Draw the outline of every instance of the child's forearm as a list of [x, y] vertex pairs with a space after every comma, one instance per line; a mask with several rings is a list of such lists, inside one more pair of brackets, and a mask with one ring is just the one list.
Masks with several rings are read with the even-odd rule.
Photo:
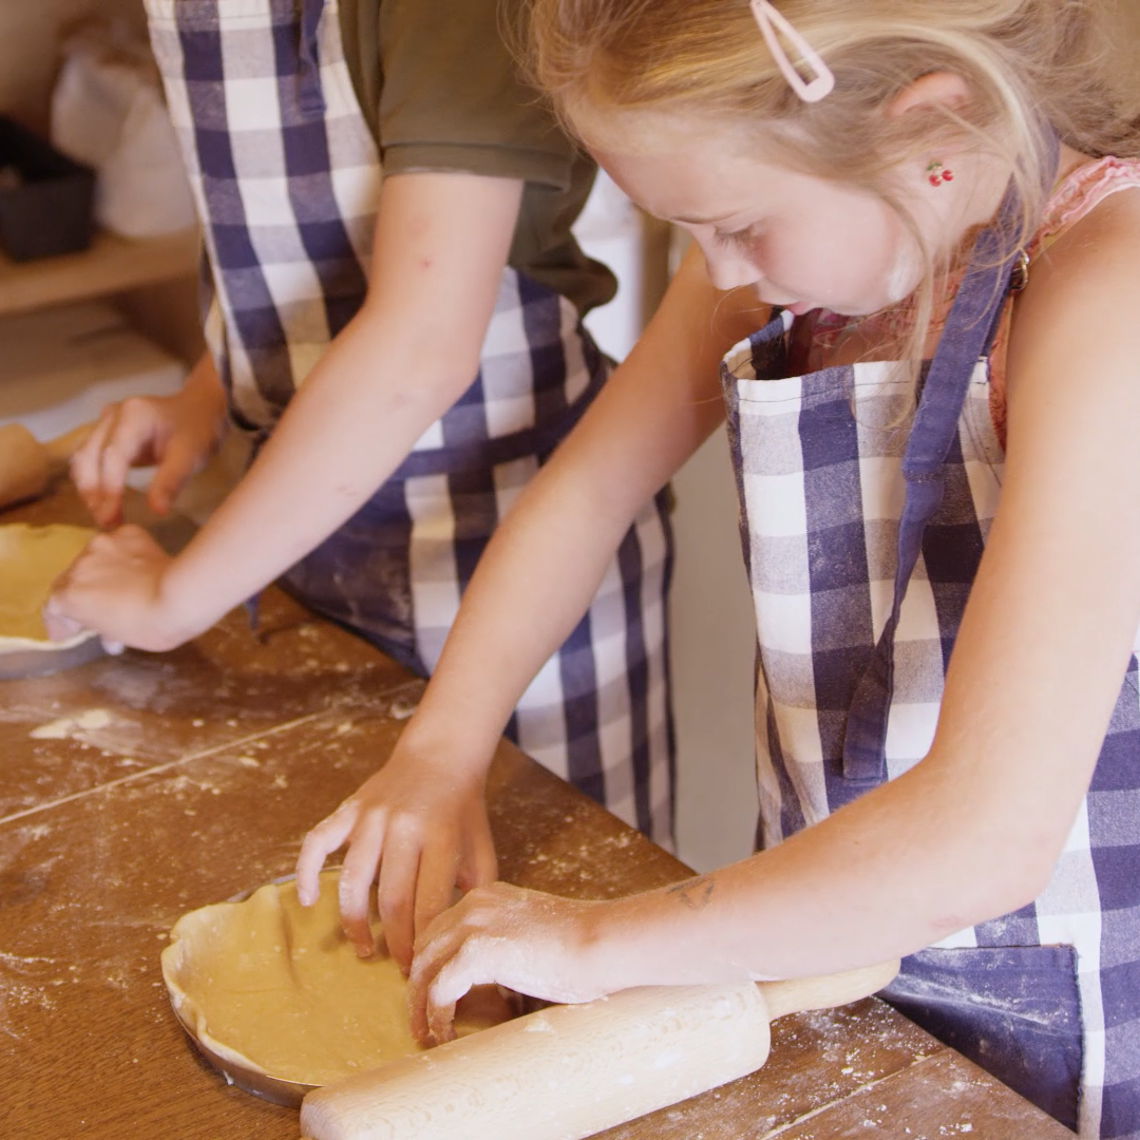
[[893, 959], [929, 946], [952, 933], [1023, 904], [1034, 894], [1021, 877], [1008, 875], [1014, 854], [1007, 836], [993, 835], [981, 842], [963, 799], [931, 812], [931, 799], [946, 788], [933, 789], [930, 770], [919, 768], [770, 850], [678, 885], [606, 904], [591, 913], [586, 942], [607, 991], [633, 985], [707, 983], [748, 979], [759, 980], [829, 974]]
[[417, 351], [383, 321], [371, 320], [365, 312], [346, 328], [292, 401], [274, 433], [248, 473], [163, 577], [163, 603], [181, 639], [195, 635], [288, 569], [348, 519], [392, 473], [428, 425], [440, 416], [470, 381], [461, 356], [454, 363]]
[[392, 473], [420, 436], [472, 383], [517, 219], [521, 182], [472, 175], [423, 173], [386, 178], [378, 212], [368, 294], [362, 309], [338, 336], [296, 394], [273, 435], [244, 480], [162, 578], [161, 607], [167, 626], [182, 640], [202, 630], [299, 560], [348, 519]]

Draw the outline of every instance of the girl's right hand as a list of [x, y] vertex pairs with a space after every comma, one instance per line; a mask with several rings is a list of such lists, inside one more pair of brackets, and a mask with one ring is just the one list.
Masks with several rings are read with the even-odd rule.
[[225, 430], [225, 398], [211, 365], [205, 360], [193, 371], [180, 391], [170, 396], [131, 398], [104, 408], [91, 435], [71, 460], [71, 476], [82, 498], [100, 527], [111, 527], [121, 522], [123, 490], [130, 467], [158, 465], [148, 491], [148, 503], [156, 513], [165, 514], [184, 485], [202, 466], [220, 442]]
[[470, 775], [441, 758], [442, 749], [423, 749], [409, 744], [407, 730], [386, 764], [305, 837], [296, 866], [298, 897], [305, 906], [315, 902], [319, 892], [318, 876], [327, 856], [347, 844], [339, 881], [339, 906], [344, 931], [362, 958], [375, 952], [369, 921], [371, 887], [380, 868], [376, 899], [387, 948], [405, 974], [410, 970], [414, 941], [454, 900], [454, 893], [493, 882], [497, 876], [497, 864], [484, 797], [485, 771]]
[[475, 986], [487, 983], [553, 1003], [582, 1003], [619, 990], [623, 954], [612, 937], [603, 942], [599, 933], [608, 926], [602, 917], [621, 912], [621, 903], [563, 898], [501, 882], [473, 892], [436, 920], [418, 940], [407, 996], [410, 1023], [414, 1036], [423, 1044], [441, 1044], [454, 1039], [455, 1005]]

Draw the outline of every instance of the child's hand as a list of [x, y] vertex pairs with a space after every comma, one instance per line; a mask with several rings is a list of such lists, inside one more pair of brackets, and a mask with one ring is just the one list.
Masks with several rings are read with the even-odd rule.
[[592, 942], [591, 934], [598, 911], [610, 903], [576, 900], [535, 892], [500, 882], [475, 890], [433, 922], [423, 937], [417, 940], [415, 957], [409, 980], [408, 1003], [412, 1032], [422, 1042], [440, 1044], [453, 1038], [456, 1002], [475, 985], [494, 983], [537, 998], [560, 1003], [577, 1003], [595, 999], [619, 988], [602, 978], [597, 962], [584, 952]]
[[163, 604], [161, 587], [164, 573], [171, 560], [146, 531], [136, 526], [125, 526], [112, 533], [96, 535], [70, 568], [58, 579], [42, 613], [48, 635], [54, 640], [64, 640], [83, 630], [96, 630], [106, 643], [124, 645], [151, 651], [164, 651], [175, 647], [194, 633], [179, 630]]
[[158, 465], [148, 491], [149, 506], [159, 514], [165, 514], [188, 479], [199, 470], [220, 441], [224, 428], [224, 402], [219, 389], [212, 391], [201, 385], [190, 384], [172, 396], [135, 398], [105, 407], [91, 435], [71, 460], [71, 476], [81, 496], [100, 527], [120, 523], [124, 484], [130, 467]]
[[370, 956], [374, 950], [369, 918], [371, 889], [379, 866], [377, 905], [387, 947], [405, 974], [410, 970], [414, 940], [453, 900], [455, 889], [465, 890], [495, 880], [497, 865], [484, 799], [483, 773], [467, 777], [452, 764], [438, 759], [439, 751], [418, 751], [407, 742], [407, 731], [385, 766], [304, 838], [296, 869], [299, 899], [308, 906], [319, 895], [317, 877], [326, 858], [343, 845], [348, 845], [339, 881], [339, 902], [343, 929], [361, 956]]

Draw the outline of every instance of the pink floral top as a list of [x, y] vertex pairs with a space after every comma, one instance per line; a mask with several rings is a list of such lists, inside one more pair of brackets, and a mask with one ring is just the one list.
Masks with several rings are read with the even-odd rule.
[[[1062, 180], [1045, 204], [1042, 223], [1026, 251], [1031, 264], [1057, 240], [1089, 214], [1108, 197], [1121, 190], [1140, 188], [1140, 160], [1108, 157], [1080, 166]], [[804, 317], [810, 328], [810, 371], [822, 367], [829, 352], [857, 326], [861, 337], [868, 343], [901, 344], [905, 339], [912, 313], [906, 303], [866, 318], [855, 319], [821, 310]], [[1013, 309], [1012, 304], [1006, 306], [991, 353], [991, 413], [996, 433], [1004, 446], [1006, 435], [1006, 364]], [[937, 305], [931, 332], [936, 336], [945, 322], [964, 273], [964, 268], [949, 277], [944, 299]]]
[[[1060, 183], [1046, 202], [1042, 223], [1027, 249], [1031, 267], [1036, 258], [1111, 195], [1122, 190], [1140, 187], [1140, 159], [1122, 159], [1108, 157], [1077, 168]], [[1013, 311], [1013, 305], [1006, 305], [991, 353], [990, 368], [991, 399], [990, 410], [996, 434], [1004, 447], [1006, 439], [1006, 363]]]

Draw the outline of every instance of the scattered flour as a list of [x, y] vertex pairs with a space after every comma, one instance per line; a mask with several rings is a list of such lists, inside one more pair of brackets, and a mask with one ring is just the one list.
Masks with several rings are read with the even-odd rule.
[[34, 739], [65, 739], [70, 737], [75, 730], [94, 730], [108, 727], [112, 722], [111, 714], [104, 708], [90, 708], [73, 717], [65, 717], [39, 726], [31, 731], [30, 737]]
[[394, 720], [401, 721], [408, 719], [412, 716], [416, 709], [417, 703], [401, 700], [397, 700], [392, 703], [388, 711], [388, 716]]

